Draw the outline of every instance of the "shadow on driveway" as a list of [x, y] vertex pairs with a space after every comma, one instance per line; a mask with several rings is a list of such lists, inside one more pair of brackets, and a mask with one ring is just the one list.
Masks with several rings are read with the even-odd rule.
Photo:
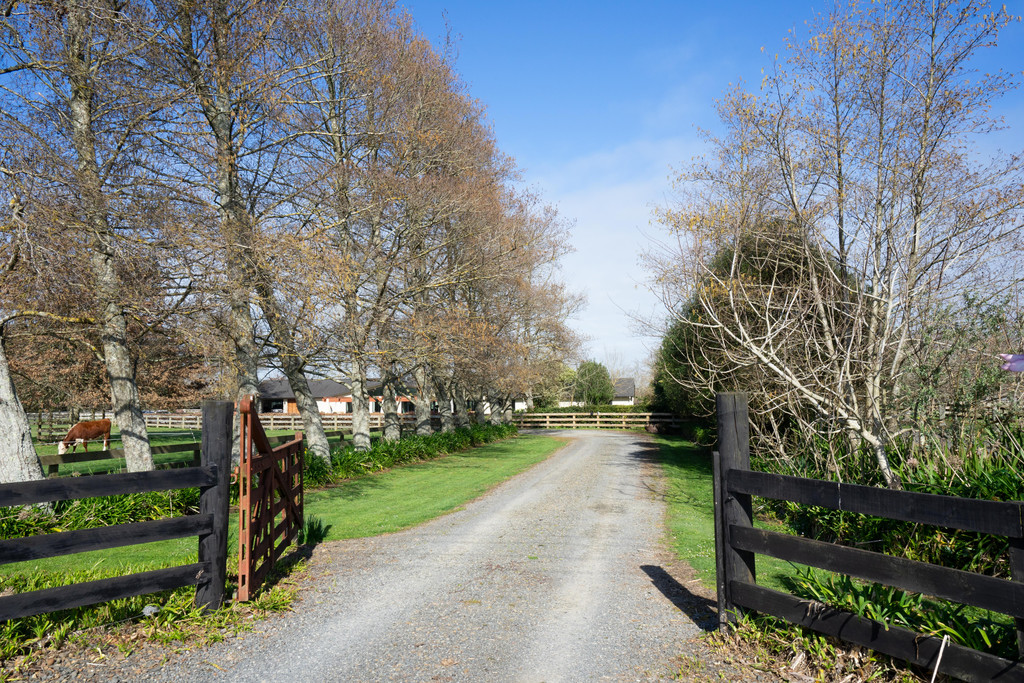
[[650, 577], [652, 584], [678, 608], [682, 611], [701, 629], [707, 631], [713, 631], [718, 627], [717, 604], [711, 599], [693, 594], [661, 567], [650, 565], [643, 565], [639, 567]]

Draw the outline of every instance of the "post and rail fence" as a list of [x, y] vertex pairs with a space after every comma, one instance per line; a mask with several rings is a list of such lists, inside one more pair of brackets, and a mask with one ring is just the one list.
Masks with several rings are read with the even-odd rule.
[[519, 428], [564, 429], [645, 429], [651, 426], [660, 428], [677, 429], [683, 426], [683, 420], [670, 413], [619, 413], [581, 412], [579, 413], [516, 413], [513, 419]]
[[[144, 413], [144, 419], [148, 429], [159, 428], [184, 429], [197, 431], [201, 429], [201, 414], [196, 411], [177, 413]], [[54, 414], [54, 419], [43, 428], [36, 424], [38, 441], [46, 443], [57, 443], [68, 431], [72, 425], [66, 414]], [[301, 416], [297, 414], [283, 413], [261, 413], [260, 418], [266, 430], [295, 430], [303, 428]], [[349, 413], [321, 413], [321, 419], [325, 430], [346, 430], [351, 433], [353, 416]], [[369, 413], [369, 429], [378, 430], [383, 428], [384, 420], [384, 413]], [[404, 427], [415, 425], [415, 414], [403, 413], [401, 417]], [[80, 419], [100, 419], [100, 413], [91, 414], [83, 413]]]
[[0, 621], [182, 587], [196, 584], [196, 605], [215, 610], [223, 602], [226, 576], [227, 535], [233, 404], [229, 402], [206, 401], [203, 407], [201, 462], [199, 466], [182, 469], [62, 478], [0, 485], [0, 507], [28, 506], [56, 501], [200, 487], [200, 513], [180, 517], [10, 539], [0, 540], [0, 564], [36, 560], [90, 551], [196, 536], [198, 541], [198, 561], [191, 564], [0, 597]]
[[[756, 584], [755, 555], [765, 555], [1007, 615], [1016, 619], [1018, 651], [1024, 656], [1024, 502], [998, 502], [901, 491], [758, 472], [750, 470], [749, 425], [746, 394], [723, 393], [717, 395], [719, 449], [714, 454], [714, 504], [718, 607], [721, 628], [747, 610], [763, 613], [933, 670], [941, 657], [940, 672], [968, 681], [1024, 681], [1024, 663], [950, 643], [944, 646], [941, 639], [868, 619]], [[909, 522], [1008, 537], [1010, 547], [1011, 579], [997, 578], [753, 527], [752, 495]]]
[[[144, 415], [148, 428], [170, 428], [197, 429], [199, 425], [198, 415], [187, 413], [148, 413]], [[265, 430], [297, 430], [303, 428], [301, 415], [288, 413], [260, 413], [259, 416]], [[346, 430], [351, 433], [353, 417], [350, 413], [321, 413], [320, 417], [325, 430]], [[384, 413], [369, 413], [369, 427], [373, 430], [382, 429], [384, 424]], [[415, 415], [406, 413], [401, 415], [404, 426], [409, 426], [415, 423]]]
[[[123, 449], [112, 449], [104, 451], [87, 451], [54, 455], [39, 456], [39, 460], [47, 476], [52, 477], [58, 475], [60, 466], [77, 463], [124, 459]], [[191, 458], [165, 463], [158, 464], [157, 468], [180, 467], [191, 465], [200, 466], [201, 442], [174, 444], [159, 446], [151, 446], [152, 455], [180, 453], [191, 453]], [[287, 442], [293, 439], [293, 435], [279, 435], [267, 437], [268, 443], [273, 447]], [[325, 436], [329, 439], [341, 438], [352, 432], [343, 429], [325, 431]]]
[[[672, 429], [678, 429], [684, 424], [682, 419], [670, 413], [579, 412], [575, 413], [515, 413], [513, 419], [520, 428], [556, 428], [643, 429], [649, 426]], [[145, 413], [144, 418], [148, 428], [173, 428], [198, 430], [201, 425], [201, 416], [197, 413], [185, 412], [181, 413]], [[260, 413], [260, 419], [265, 430], [297, 430], [303, 428], [301, 416], [297, 414], [283, 413]], [[348, 413], [320, 413], [324, 428], [330, 430], [346, 430], [351, 434], [352, 424], [352, 415]], [[369, 425], [372, 430], [382, 429], [384, 424], [384, 413], [369, 413]], [[49, 441], [60, 440], [72, 424], [55, 423], [49, 435], [60, 434]], [[401, 417], [404, 428], [415, 425], [415, 414], [403, 413]]]

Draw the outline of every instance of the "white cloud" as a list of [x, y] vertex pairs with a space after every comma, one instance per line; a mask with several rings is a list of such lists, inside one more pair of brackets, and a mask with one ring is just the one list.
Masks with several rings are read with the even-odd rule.
[[648, 246], [648, 235], [659, 230], [651, 225], [653, 207], [666, 202], [671, 186], [671, 166], [677, 166], [699, 152], [699, 142], [694, 138], [668, 138], [660, 140], [636, 140], [577, 158], [528, 178], [543, 188], [546, 199], [558, 207], [561, 216], [575, 221], [572, 239], [576, 251], [563, 260], [563, 276], [570, 289], [584, 293], [588, 299], [588, 306], [578, 317], [575, 328], [590, 338], [589, 348], [592, 356], [600, 352], [619, 354], [628, 364], [646, 360], [654, 340], [637, 336], [634, 318], [660, 317], [661, 303], [644, 285], [648, 275], [639, 266], [640, 255]]

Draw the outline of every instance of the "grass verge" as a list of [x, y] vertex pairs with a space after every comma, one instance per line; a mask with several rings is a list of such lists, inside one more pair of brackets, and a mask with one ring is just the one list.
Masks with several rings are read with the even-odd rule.
[[[667, 523], [673, 548], [677, 557], [686, 561], [694, 568], [705, 586], [714, 589], [716, 582], [716, 565], [715, 561], [713, 476], [711, 449], [677, 437], [660, 436], [655, 439], [659, 446], [663, 469], [667, 483], [666, 500], [668, 508]], [[774, 558], [760, 556], [756, 558], [758, 583], [779, 590], [785, 590], [784, 579], [793, 574], [797, 566]], [[785, 531], [777, 525], [755, 520], [756, 527]]]
[[326, 541], [369, 536], [396, 531], [413, 526], [458, 508], [502, 482], [548, 457], [564, 443], [554, 438], [536, 435], [521, 435], [516, 438], [494, 443], [431, 461], [399, 467], [377, 474], [346, 480], [323, 490], [308, 493], [305, 502], [307, 513], [316, 517], [327, 527]]

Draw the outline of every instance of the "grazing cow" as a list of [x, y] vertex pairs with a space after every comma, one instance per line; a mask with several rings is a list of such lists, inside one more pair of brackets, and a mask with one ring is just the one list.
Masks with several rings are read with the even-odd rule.
[[67, 453], [69, 444], [73, 453], [78, 444], [82, 444], [85, 451], [87, 451], [87, 445], [89, 440], [98, 440], [102, 435], [104, 442], [104, 450], [109, 449], [111, 423], [109, 419], [79, 422], [72, 427], [58, 446], [58, 454], [63, 455]]

